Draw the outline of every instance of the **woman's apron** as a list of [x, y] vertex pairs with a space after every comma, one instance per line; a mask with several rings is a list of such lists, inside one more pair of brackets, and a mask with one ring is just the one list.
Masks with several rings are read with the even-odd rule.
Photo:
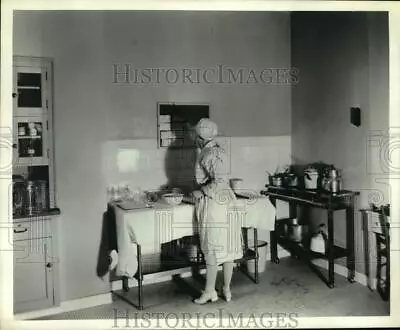
[[228, 170], [226, 152], [214, 142], [202, 150], [199, 155], [196, 168], [196, 178], [204, 194], [201, 198], [196, 201], [196, 212], [199, 228], [200, 246], [206, 260], [206, 264], [219, 264], [236, 260], [243, 256], [242, 237], [242, 226], [241, 219], [235, 209], [236, 203], [236, 198], [229, 185], [227, 176]]

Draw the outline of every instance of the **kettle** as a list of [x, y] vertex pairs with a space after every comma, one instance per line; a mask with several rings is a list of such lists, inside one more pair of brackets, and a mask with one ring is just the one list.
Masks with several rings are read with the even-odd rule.
[[325, 225], [321, 223], [320, 227], [319, 225], [320, 229], [316, 234], [315, 233], [311, 239], [310, 244], [310, 250], [317, 253], [325, 254], [326, 252], [326, 244], [327, 236], [324, 230]]
[[325, 190], [334, 194], [339, 192], [341, 190], [342, 182], [340, 172], [336, 168], [332, 167], [325, 172], [325, 176], [322, 180], [322, 188]]

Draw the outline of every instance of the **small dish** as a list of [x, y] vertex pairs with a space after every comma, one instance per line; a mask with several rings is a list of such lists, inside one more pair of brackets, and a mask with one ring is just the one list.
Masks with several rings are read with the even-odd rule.
[[180, 193], [167, 193], [162, 195], [163, 199], [168, 203], [166, 204], [173, 205], [177, 205], [181, 204], [184, 196], [184, 194]]

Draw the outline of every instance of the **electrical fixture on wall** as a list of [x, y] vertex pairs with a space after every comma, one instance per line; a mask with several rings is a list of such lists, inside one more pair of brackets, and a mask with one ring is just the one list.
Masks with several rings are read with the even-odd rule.
[[351, 124], [357, 127], [359, 127], [361, 124], [361, 109], [358, 107], [351, 107], [350, 110], [350, 120]]

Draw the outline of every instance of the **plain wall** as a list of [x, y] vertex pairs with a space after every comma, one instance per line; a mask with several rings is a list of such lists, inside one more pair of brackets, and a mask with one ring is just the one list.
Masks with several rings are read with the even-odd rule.
[[[175, 102], [206, 103], [210, 104], [210, 117], [218, 123], [221, 134], [225, 136], [273, 136], [290, 134], [290, 85], [253, 83], [245, 84], [196, 83], [190, 84], [182, 82], [161, 84], [110, 84], [113, 79], [113, 64], [130, 64], [135, 68], [175, 68], [179, 71], [184, 68], [212, 69], [220, 64], [235, 70], [242, 68], [247, 72], [250, 68], [257, 72], [270, 68], [288, 68], [290, 64], [290, 17], [288, 13], [186, 12], [144, 12], [139, 14], [130, 12], [108, 12], [104, 17], [103, 50], [106, 62], [102, 69], [107, 72], [108, 77], [107, 103], [112, 111], [108, 111], [107, 130], [109, 139], [142, 138], [156, 138], [155, 118], [156, 118], [156, 102]], [[219, 81], [211, 76], [210, 81]], [[130, 109], [136, 111], [133, 117]], [[175, 80], [171, 75], [170, 81]]]
[[[15, 12], [13, 48], [14, 55], [50, 57], [54, 59], [54, 132], [56, 201], [62, 212], [60, 237], [61, 301], [102, 293], [109, 291], [108, 275], [102, 280], [97, 277], [96, 270], [102, 225], [103, 213], [106, 209], [107, 197], [106, 192], [109, 179], [103, 171], [105, 159], [104, 149], [107, 145], [141, 138], [152, 139], [156, 147], [156, 103], [161, 101], [201, 103], [209, 103], [211, 107], [211, 118], [218, 123], [222, 135], [246, 138], [238, 143], [239, 148], [248, 138], [283, 136], [285, 149], [281, 154], [289, 155], [290, 143], [285, 142], [290, 132], [290, 86], [201, 84], [197, 86], [184, 84], [142, 85], [113, 85], [113, 63], [130, 63], [138, 68], [165, 66], [189, 66], [208, 67], [223, 63], [233, 67], [250, 67], [260, 70], [264, 68], [287, 68], [290, 64], [290, 17], [288, 13], [198, 13], [168, 12], [164, 13], [106, 12], [43, 12]], [[249, 176], [252, 166], [246, 168], [244, 160], [241, 172]], [[261, 150], [241, 148], [248, 155]], [[283, 145], [278, 140], [274, 153]], [[257, 182], [253, 172], [250, 181]]]
[[[387, 176], [379, 157], [379, 147], [385, 133], [375, 131], [387, 131], [389, 126], [388, 45], [388, 19], [386, 13], [297, 13], [292, 16], [292, 65], [299, 69], [299, 84], [292, 89], [292, 151], [295, 162], [303, 164], [320, 161], [334, 165], [342, 170], [343, 185], [345, 189], [359, 191], [360, 195], [356, 207], [356, 270], [365, 273], [364, 252], [364, 243], [362, 239], [362, 226], [359, 208], [367, 207], [370, 202], [381, 204], [389, 202], [387, 183]], [[344, 211], [335, 214], [335, 241], [342, 246], [346, 243]], [[361, 127], [355, 127], [350, 122], [350, 107], [361, 107]], [[313, 223], [325, 222], [326, 212], [312, 211]]]

